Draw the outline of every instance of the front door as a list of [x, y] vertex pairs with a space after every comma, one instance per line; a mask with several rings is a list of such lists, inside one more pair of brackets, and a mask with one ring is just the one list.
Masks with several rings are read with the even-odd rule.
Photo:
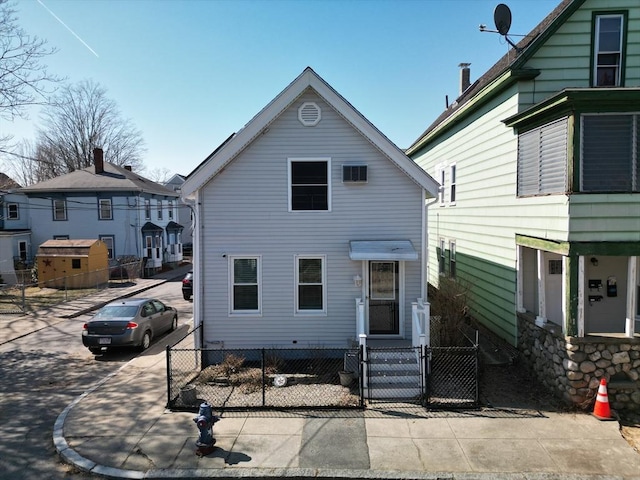
[[399, 326], [399, 262], [395, 261], [369, 261], [369, 268], [368, 316], [369, 320], [369, 335], [397, 335], [400, 333]]

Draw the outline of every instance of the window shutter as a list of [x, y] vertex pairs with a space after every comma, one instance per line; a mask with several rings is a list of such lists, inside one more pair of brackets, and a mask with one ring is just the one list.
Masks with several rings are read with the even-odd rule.
[[540, 143], [540, 178], [539, 193], [545, 194], [554, 193], [565, 193], [567, 189], [567, 157], [568, 119], [564, 118], [541, 127]]
[[517, 193], [519, 196], [534, 195], [538, 193], [539, 177], [539, 156], [540, 132], [538, 128], [534, 130], [520, 134], [518, 138], [518, 189]]

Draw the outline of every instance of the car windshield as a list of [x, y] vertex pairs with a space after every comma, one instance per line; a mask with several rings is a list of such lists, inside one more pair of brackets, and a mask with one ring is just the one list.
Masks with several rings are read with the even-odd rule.
[[123, 305], [108, 305], [99, 310], [94, 318], [114, 318], [135, 317], [138, 307], [137, 306]]

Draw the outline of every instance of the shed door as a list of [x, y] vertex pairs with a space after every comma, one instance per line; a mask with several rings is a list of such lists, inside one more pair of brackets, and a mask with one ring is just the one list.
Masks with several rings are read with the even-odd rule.
[[369, 261], [369, 285], [368, 300], [369, 334], [374, 335], [399, 335], [399, 262], [395, 261]]

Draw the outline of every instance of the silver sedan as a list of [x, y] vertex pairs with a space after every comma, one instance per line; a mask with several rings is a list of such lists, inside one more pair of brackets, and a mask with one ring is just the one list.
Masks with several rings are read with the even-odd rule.
[[83, 345], [87, 347], [92, 353], [98, 353], [105, 349], [116, 347], [137, 346], [141, 351], [149, 347], [152, 339], [168, 331], [175, 330], [178, 324], [178, 315], [176, 309], [163, 303], [159, 300], [151, 298], [134, 298], [115, 301], [108, 304], [98, 310], [91, 320], [84, 324], [82, 334]]

